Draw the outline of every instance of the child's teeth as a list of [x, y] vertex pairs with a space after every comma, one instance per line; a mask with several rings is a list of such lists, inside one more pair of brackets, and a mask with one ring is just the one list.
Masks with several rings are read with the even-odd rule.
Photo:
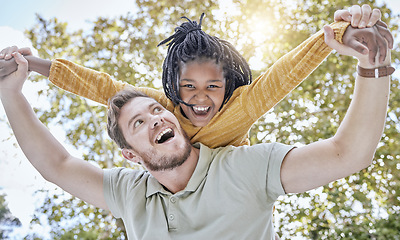
[[207, 111], [208, 109], [208, 107], [194, 107], [196, 111]]

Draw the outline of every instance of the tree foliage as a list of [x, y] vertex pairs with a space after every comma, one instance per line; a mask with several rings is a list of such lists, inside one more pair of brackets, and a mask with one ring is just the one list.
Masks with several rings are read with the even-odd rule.
[[5, 199], [5, 195], [4, 194], [0, 194], [0, 239], [8, 239], [9, 235], [13, 228], [21, 226], [21, 223], [19, 219], [13, 216], [8, 207]]
[[[333, 21], [334, 12], [352, 5], [365, 3], [381, 9], [384, 21], [389, 24], [393, 34], [398, 34], [399, 16], [395, 16], [386, 5], [377, 5], [375, 1], [338, 0], [333, 1], [313, 0], [254, 0], [240, 1], [236, 0], [220, 2], [214, 0], [196, 1], [136, 0], [137, 9], [133, 12], [113, 19], [100, 18], [95, 21], [90, 31], [69, 31], [67, 24], [55, 19], [44, 19], [38, 15], [37, 24], [26, 33], [41, 57], [47, 59], [64, 58], [93, 69], [108, 73], [115, 79], [125, 81], [137, 86], [160, 87], [162, 61], [166, 51], [166, 47], [156, 47], [159, 42], [173, 32], [174, 27], [183, 21], [179, 17], [184, 16], [197, 20], [204, 11], [207, 15], [203, 22], [203, 30], [229, 41], [249, 60], [251, 66], [255, 65], [253, 73], [255, 78], [278, 59], [325, 25]], [[380, 146], [370, 167], [354, 175], [307, 193], [282, 197], [276, 204], [276, 228], [284, 240], [300, 235], [309, 239], [398, 239], [400, 228], [399, 222], [400, 204], [400, 153], [398, 133], [399, 129], [400, 105], [395, 99], [400, 99], [398, 79], [393, 79], [387, 124]], [[251, 130], [251, 143], [276, 141], [287, 144], [306, 144], [333, 136], [349, 105], [354, 85], [355, 59], [333, 54], [295, 90], [255, 124]], [[57, 88], [49, 83], [49, 88], [40, 92], [50, 102], [50, 109], [36, 109], [41, 121], [61, 125], [66, 133], [68, 142], [81, 151], [85, 160], [92, 161], [101, 167], [127, 166], [118, 149], [109, 139], [106, 133], [106, 108]], [[37, 210], [38, 215], [46, 214], [54, 239], [114, 239], [127, 239], [122, 222], [112, 218], [109, 212], [97, 209], [66, 194], [49, 194], [43, 206]], [[400, 56], [399, 46], [395, 46], [392, 56], [398, 67]], [[32, 76], [31, 81], [49, 81], [37, 76]], [[37, 217], [32, 224], [40, 224], [44, 219]]]

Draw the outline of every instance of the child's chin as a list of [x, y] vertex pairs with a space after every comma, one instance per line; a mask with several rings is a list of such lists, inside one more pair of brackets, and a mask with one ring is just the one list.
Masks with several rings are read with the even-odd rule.
[[192, 124], [197, 127], [202, 127], [206, 126], [209, 122], [210, 121], [203, 121], [195, 120], [197, 121], [192, 121]]

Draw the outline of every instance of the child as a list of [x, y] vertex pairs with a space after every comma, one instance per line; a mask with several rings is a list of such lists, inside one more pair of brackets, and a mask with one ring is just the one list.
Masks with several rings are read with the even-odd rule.
[[[322, 30], [316, 33], [299, 46], [281, 58], [267, 71], [252, 82], [250, 69], [246, 61], [234, 48], [230, 43], [207, 34], [201, 30], [202, 16], [199, 24], [189, 20], [178, 27], [173, 35], [165, 40], [160, 44], [169, 43], [168, 52], [163, 67], [163, 84], [165, 93], [149, 88], [135, 87], [161, 103], [164, 107], [174, 113], [192, 142], [200, 142], [212, 148], [229, 145], [237, 146], [249, 144], [248, 132], [253, 123], [283, 98], [314, 70], [326, 57], [332, 50], [325, 44]], [[66, 60], [57, 59], [47, 64], [47, 70], [50, 80], [59, 87], [79, 95], [104, 104], [118, 91], [131, 86], [126, 83], [112, 80], [109, 75], [79, 66]], [[332, 24], [337, 40], [341, 41], [343, 34], [362, 29], [346, 29], [349, 23], [342, 22]], [[30, 70], [41, 72], [37, 66], [33, 67], [38, 61], [33, 58], [28, 58], [30, 65]], [[204, 43], [205, 48], [198, 48], [198, 42]]]

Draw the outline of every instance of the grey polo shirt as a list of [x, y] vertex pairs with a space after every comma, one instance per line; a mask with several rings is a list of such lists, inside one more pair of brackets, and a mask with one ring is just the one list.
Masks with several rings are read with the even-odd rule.
[[274, 230], [272, 220], [273, 205], [278, 196], [285, 194], [280, 179], [280, 170], [282, 161], [285, 156], [293, 147], [276, 143], [237, 147], [230, 146], [216, 149], [211, 149], [201, 144], [195, 145], [200, 148], [199, 160], [195, 170], [185, 189], [175, 194], [169, 192], [147, 171], [119, 168], [104, 170], [104, 192], [106, 201], [112, 213], [115, 217], [123, 219], [129, 239], [186, 239], [274, 239]]

